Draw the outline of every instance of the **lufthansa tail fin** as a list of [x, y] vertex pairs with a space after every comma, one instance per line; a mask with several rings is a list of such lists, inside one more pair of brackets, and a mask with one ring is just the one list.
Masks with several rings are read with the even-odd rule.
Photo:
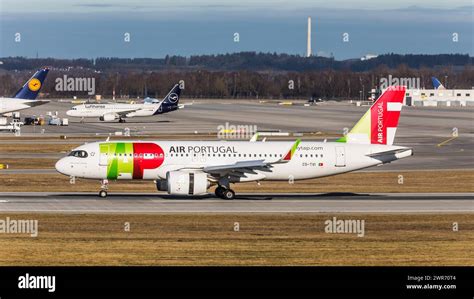
[[44, 81], [49, 71], [49, 69], [48, 68], [44, 68], [39, 70], [20, 88], [14, 96], [14, 98], [32, 100], [36, 99], [36, 98], [40, 91]]
[[181, 91], [179, 84], [175, 84], [174, 86], [163, 100], [163, 104], [167, 104], [178, 105]]
[[379, 97], [371, 107], [350, 131], [348, 134], [336, 141], [339, 142], [367, 144], [377, 144], [392, 145], [394, 140], [399, 118], [403, 103], [406, 88], [403, 86], [391, 86]]
[[445, 89], [445, 88], [441, 83], [436, 77], [432, 77], [432, 79], [431, 77], [434, 89]]

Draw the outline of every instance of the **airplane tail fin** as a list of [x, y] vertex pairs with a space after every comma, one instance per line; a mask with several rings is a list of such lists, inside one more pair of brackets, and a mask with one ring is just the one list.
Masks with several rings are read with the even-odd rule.
[[181, 90], [179, 86], [179, 84], [175, 84], [174, 86], [161, 102], [156, 111], [155, 110], [155, 114], [159, 114], [168, 112], [173, 111], [179, 109], [179, 100], [181, 92]]
[[44, 81], [49, 71], [49, 69], [48, 68], [44, 68], [39, 70], [18, 90], [14, 96], [14, 98], [32, 100], [36, 99], [36, 98], [40, 91]]
[[377, 144], [392, 145], [394, 140], [399, 118], [403, 103], [406, 88], [403, 86], [391, 86], [381, 95], [364, 115], [349, 132], [348, 134], [336, 141], [339, 142], [369, 144]]
[[434, 89], [445, 89], [445, 88], [441, 83], [436, 77], [432, 77], [431, 80], [432, 78], [432, 84], [433, 82]]
[[175, 84], [174, 86], [163, 100], [162, 102], [165, 104], [178, 105], [179, 103], [179, 99], [181, 91], [179, 84]]

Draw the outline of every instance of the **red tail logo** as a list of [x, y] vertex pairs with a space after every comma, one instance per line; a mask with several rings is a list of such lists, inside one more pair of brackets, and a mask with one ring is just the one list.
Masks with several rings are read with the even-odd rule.
[[398, 87], [390, 87], [385, 91], [371, 108], [371, 144], [392, 144], [395, 134], [405, 93], [405, 87], [396, 86]]

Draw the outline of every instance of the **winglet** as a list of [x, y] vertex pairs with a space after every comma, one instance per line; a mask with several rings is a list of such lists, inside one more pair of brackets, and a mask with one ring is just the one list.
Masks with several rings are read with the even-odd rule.
[[286, 162], [290, 161], [296, 150], [301, 141], [300, 139], [297, 139], [295, 143], [294, 143], [292, 147], [288, 152], [281, 160], [281, 161]]
[[256, 142], [258, 140], [259, 134], [260, 133], [256, 132], [249, 141], [250, 142]]

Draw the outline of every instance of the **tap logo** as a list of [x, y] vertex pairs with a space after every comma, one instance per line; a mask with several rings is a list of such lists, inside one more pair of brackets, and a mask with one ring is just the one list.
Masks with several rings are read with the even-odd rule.
[[107, 179], [133, 178], [134, 179], [143, 179], [145, 169], [146, 170], [151, 170], [160, 167], [164, 161], [164, 151], [160, 146], [154, 143], [120, 143], [107, 143], [101, 144], [100, 149], [101, 154], [107, 154], [108, 158], [107, 175]]
[[34, 92], [38, 91], [41, 87], [41, 81], [36, 78], [32, 78], [28, 83], [28, 87], [30, 90]]

